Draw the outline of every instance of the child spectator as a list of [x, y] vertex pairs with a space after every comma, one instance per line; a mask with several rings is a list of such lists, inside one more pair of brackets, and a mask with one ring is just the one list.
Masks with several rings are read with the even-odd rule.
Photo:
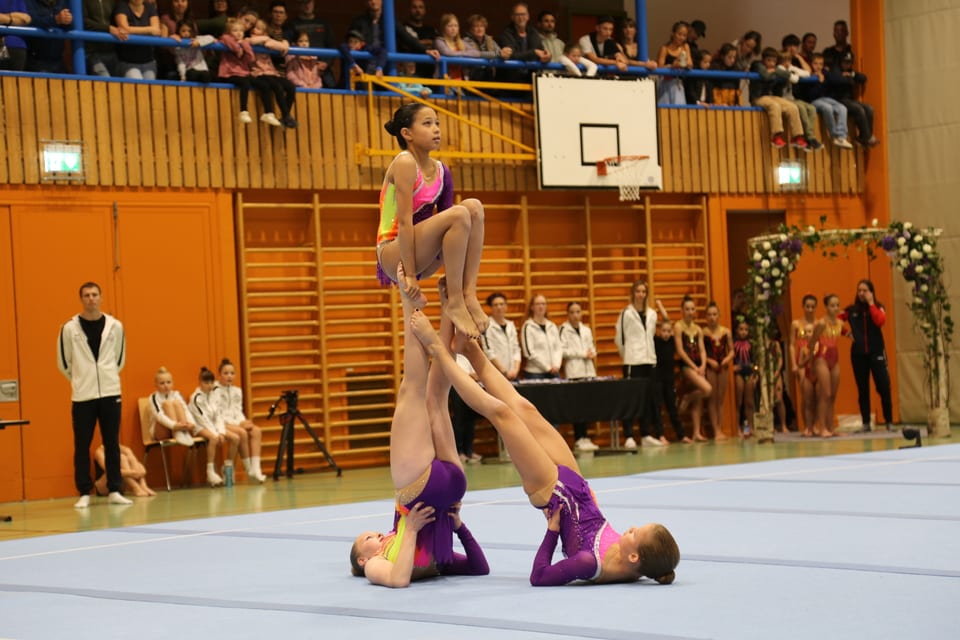
[[[684, 85], [687, 104], [695, 105], [708, 106], [713, 100], [713, 81], [706, 78], [688, 78]], [[710, 69], [713, 58], [709, 51], [699, 48], [693, 56], [695, 69], [706, 71]]]
[[[500, 59], [509, 59], [513, 50], [509, 47], [501, 47], [494, 39], [485, 32], [489, 22], [483, 15], [475, 14], [469, 17], [467, 21], [468, 32], [464, 37], [468, 50], [476, 49], [480, 58], [489, 60]], [[469, 79], [473, 81], [495, 81], [496, 71], [495, 67], [486, 67], [474, 67], [469, 70]]]
[[803, 135], [803, 129], [797, 105], [780, 96], [782, 85], [789, 81], [789, 72], [777, 68], [778, 54], [777, 50], [769, 47], [763, 50], [762, 59], [753, 63], [750, 70], [760, 75], [760, 80], [750, 80], [750, 95], [751, 103], [764, 109], [768, 116], [772, 136], [771, 143], [778, 149], [783, 149], [786, 145], [783, 120], [787, 120], [792, 137], [791, 145], [800, 149], [807, 149], [807, 143]]
[[[357, 76], [364, 74], [375, 75], [379, 78], [383, 78], [383, 70], [387, 63], [387, 53], [384, 48], [366, 44], [363, 33], [356, 30], [350, 30], [347, 35], [346, 41], [339, 47], [343, 59], [341, 85], [345, 88], [350, 88], [349, 78], [351, 74]], [[373, 57], [362, 66], [351, 56], [353, 51], [362, 51], [370, 53]]]
[[[565, 46], [563, 54], [558, 61], [566, 68], [568, 74], [577, 77], [596, 77], [598, 70], [598, 66], [590, 60], [584, 57], [581, 49], [578, 43], [570, 43]], [[584, 65], [585, 72], [581, 72], [579, 65]]]
[[792, 87], [799, 82], [800, 78], [809, 77], [809, 72], [799, 67], [793, 65], [793, 55], [790, 50], [780, 52], [778, 59], [778, 69], [786, 70], [789, 75], [789, 81], [782, 86], [782, 97], [793, 102], [798, 108], [805, 138], [808, 146], [807, 150], [816, 151], [822, 149], [823, 145], [817, 138], [817, 129], [816, 110], [814, 106], [808, 102], [795, 98]]
[[[737, 77], [712, 80], [713, 90], [712, 103], [717, 106], [739, 106], [741, 101], [741, 81]], [[711, 66], [712, 70], [734, 72], [740, 70], [737, 65], [737, 47], [730, 43], [725, 43], [721, 47]]]
[[[686, 70], [691, 68], [693, 63], [692, 58], [687, 40], [688, 26], [686, 22], [678, 22], [673, 24], [671, 37], [668, 42], [660, 47], [658, 58], [658, 67], [670, 67], [676, 70]], [[681, 78], [674, 76], [665, 76], [660, 78], [658, 102], [659, 105], [686, 104], [686, 98]]]
[[[294, 86], [311, 89], [319, 89], [323, 87], [322, 73], [317, 56], [287, 54], [285, 68], [287, 78]], [[308, 33], [300, 30], [296, 35], [295, 45], [300, 48], [310, 48], [310, 38]]]
[[219, 376], [218, 383], [214, 390], [217, 407], [227, 430], [237, 434], [239, 438], [239, 450], [248, 478], [260, 483], [266, 481], [266, 477], [262, 472], [260, 463], [262, 431], [244, 415], [242, 390], [233, 384], [236, 376], [236, 369], [229, 359], [223, 358], [218, 369]]
[[[271, 126], [283, 126], [289, 128], [297, 128], [297, 123], [290, 114], [295, 104], [296, 86], [278, 71], [273, 62], [271, 54], [263, 53], [255, 53], [255, 61], [251, 71], [253, 85], [260, 87], [264, 110], [259, 120]], [[267, 24], [262, 20], [257, 20], [252, 29], [249, 41], [251, 45], [260, 45], [285, 55], [289, 49], [289, 43], [285, 40], [275, 40], [266, 34]], [[281, 114], [279, 120], [274, 112], [273, 103], [274, 96]]]
[[210, 486], [217, 486], [223, 483], [223, 479], [215, 472], [216, 445], [220, 440], [217, 434], [209, 428], [198, 425], [194, 419], [180, 393], [174, 390], [172, 376], [165, 367], [160, 367], [155, 376], [156, 391], [150, 396], [150, 404], [152, 411], [150, 434], [155, 440], [163, 440], [173, 437], [178, 443], [191, 448], [194, 442], [194, 437], [201, 437], [207, 440], [207, 462], [206, 477]]
[[204, 53], [199, 49], [217, 41], [211, 35], [196, 35], [192, 23], [187, 21], [180, 21], [177, 26], [177, 34], [181, 40], [190, 40], [190, 48], [181, 47], [175, 48], [175, 53], [177, 72], [181, 81], [208, 83], [212, 81], [212, 77], [206, 62]]
[[858, 129], [858, 135], [856, 140], [859, 144], [870, 147], [876, 146], [880, 142], [873, 134], [873, 126], [874, 114], [871, 106], [856, 99], [856, 92], [867, 82], [867, 77], [863, 74], [853, 70], [854, 54], [849, 51], [841, 57], [839, 67], [831, 68], [826, 79], [828, 96], [837, 100], [847, 107], [849, 115], [853, 117]]
[[[161, 31], [156, 3], [148, 3], [143, 0], [130, 0], [126, 3], [122, 0], [116, 3], [114, 11], [114, 22], [123, 34], [161, 36]], [[119, 70], [122, 76], [127, 78], [153, 80], [157, 79], [157, 66], [153, 46], [121, 45], [117, 49], [119, 61]]]
[[679, 415], [677, 406], [675, 370], [676, 360], [676, 346], [674, 336], [674, 327], [667, 314], [662, 302], [658, 300], [657, 305], [661, 314], [665, 319], [660, 323], [657, 334], [654, 338], [655, 351], [657, 362], [653, 379], [654, 385], [650, 391], [653, 395], [655, 408], [652, 416], [656, 432], [664, 446], [669, 443], [664, 434], [664, 428], [661, 413], [661, 407], [665, 407], [678, 440], [686, 444], [693, 443], [692, 439], [686, 436]]
[[220, 37], [220, 41], [227, 49], [221, 57], [218, 69], [218, 78], [237, 86], [240, 91], [240, 108], [239, 121], [244, 124], [249, 124], [252, 120], [248, 110], [248, 99], [250, 90], [252, 86], [250, 69], [255, 59], [250, 43], [244, 38], [244, 25], [240, 20], [231, 18], [227, 20], [225, 33]]
[[[460, 34], [458, 19], [453, 13], [446, 13], [441, 18], [440, 34], [435, 41], [435, 47], [443, 57], [458, 57], [469, 55], [466, 45]], [[464, 78], [462, 67], [458, 65], [447, 65], [446, 78], [460, 80]]]
[[[426, 98], [432, 94], [432, 90], [419, 82], [410, 82], [406, 83], [399, 83], [397, 87], [411, 94]], [[402, 77], [419, 78], [416, 75], [416, 63], [412, 62], [398, 62], [396, 65], [397, 75]]]
[[842, 103], [828, 96], [828, 89], [824, 72], [824, 60], [822, 54], [816, 53], [812, 55], [811, 74], [817, 81], [800, 83], [795, 88], [795, 93], [804, 100], [811, 103], [823, 119], [826, 126], [830, 133], [834, 146], [845, 149], [852, 149], [853, 145], [848, 141], [848, 110]]
[[228, 450], [224, 457], [223, 476], [227, 486], [232, 486], [234, 471], [233, 466], [238, 450], [240, 439], [239, 434], [227, 430], [214, 392], [216, 385], [216, 380], [213, 372], [202, 366], [199, 376], [199, 384], [190, 397], [188, 408], [196, 423], [202, 428], [216, 435], [217, 443], [222, 444], [227, 443]]
[[754, 413], [754, 398], [756, 383], [756, 373], [752, 356], [752, 345], [750, 341], [750, 326], [745, 320], [737, 324], [736, 336], [733, 344], [734, 356], [735, 391], [735, 400], [738, 416], [743, 416], [743, 422], [741, 426], [741, 436], [748, 439], [752, 432]]

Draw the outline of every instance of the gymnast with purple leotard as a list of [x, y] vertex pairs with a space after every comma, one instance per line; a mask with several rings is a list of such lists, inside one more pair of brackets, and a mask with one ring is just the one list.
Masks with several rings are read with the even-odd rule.
[[[426, 316], [418, 311], [412, 315], [413, 332], [433, 359], [432, 369], [441, 368], [458, 393], [468, 405], [491, 422], [503, 440], [521, 477], [523, 487], [532, 505], [544, 511], [548, 522], [547, 532], [536, 555], [529, 581], [536, 586], [562, 585], [579, 580], [592, 584], [636, 581], [643, 577], [649, 577], [661, 584], [670, 584], [675, 578], [674, 570], [679, 561], [679, 549], [672, 535], [663, 525], [653, 523], [618, 533], [603, 516], [587, 483], [580, 473], [576, 460], [561, 436], [486, 358], [477, 342], [457, 333], [452, 343], [443, 332], [437, 335]], [[459, 367], [451, 354], [453, 350], [467, 356], [485, 390]], [[552, 563], [552, 556], [559, 540], [565, 559]]]
[[[412, 336], [410, 320], [417, 306], [425, 302], [402, 293], [405, 330], [404, 369], [391, 427], [390, 444], [390, 465], [396, 498], [393, 530], [387, 534], [371, 531], [360, 534], [355, 540], [350, 555], [353, 575], [367, 577], [371, 583], [391, 587], [407, 587], [411, 581], [441, 575], [486, 575], [490, 570], [481, 548], [459, 516], [460, 504], [466, 489], [466, 481], [456, 447], [447, 406], [450, 383], [444, 371], [437, 367], [428, 367], [428, 357], [421, 343]], [[452, 338], [454, 328], [445, 315], [441, 322], [441, 332]], [[452, 536], [459, 538], [466, 554], [454, 553]], [[445, 281], [441, 279], [441, 297], [445, 297]], [[402, 281], [402, 266], [398, 271]]]

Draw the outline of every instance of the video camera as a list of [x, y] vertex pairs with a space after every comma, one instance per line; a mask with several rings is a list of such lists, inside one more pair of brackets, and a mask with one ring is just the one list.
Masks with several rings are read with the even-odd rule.
[[289, 413], [294, 414], [298, 413], [298, 390], [295, 389], [291, 390], [286, 390], [282, 392], [277, 400], [270, 406], [267, 418], [269, 421], [274, 415], [276, 410], [281, 403], [286, 403], [287, 411]]

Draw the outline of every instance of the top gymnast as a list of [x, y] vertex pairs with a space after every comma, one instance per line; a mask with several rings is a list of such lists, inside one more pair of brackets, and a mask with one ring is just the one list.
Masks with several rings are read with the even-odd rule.
[[[440, 122], [435, 110], [421, 103], [409, 103], [400, 107], [384, 128], [397, 139], [402, 150], [387, 168], [380, 195], [380, 222], [377, 239], [378, 277], [382, 284], [397, 283], [408, 298], [420, 299], [419, 279], [430, 275], [444, 264], [449, 297], [445, 312], [459, 333], [476, 338], [485, 331], [489, 320], [476, 298], [477, 281], [484, 238], [484, 211], [480, 200], [470, 198], [454, 205], [453, 181], [448, 167], [438, 160], [431, 159], [430, 153], [439, 149], [441, 141]], [[396, 268], [402, 263], [406, 274], [399, 282]]]

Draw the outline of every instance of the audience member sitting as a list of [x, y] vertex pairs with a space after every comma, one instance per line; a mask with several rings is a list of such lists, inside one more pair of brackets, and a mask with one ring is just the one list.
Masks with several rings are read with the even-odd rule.
[[[455, 14], [447, 13], [441, 17], [440, 35], [435, 40], [434, 48], [440, 52], [441, 56], [450, 57], [458, 57], [469, 55], [466, 44], [460, 34], [459, 23]], [[463, 68], [459, 65], [446, 65], [446, 77], [450, 79], [459, 80], [464, 78]]]
[[637, 66], [644, 67], [650, 70], [656, 69], [657, 65], [656, 61], [646, 59], [646, 56], [641, 57], [638, 44], [636, 39], [637, 33], [637, 29], [636, 22], [631, 18], [625, 18], [622, 22], [620, 28], [620, 37], [619, 44], [621, 51], [626, 59], [628, 66]]
[[803, 35], [801, 39], [801, 46], [799, 54], [802, 59], [809, 65], [812, 67], [812, 63], [813, 57], [816, 52], [817, 41], [818, 41], [816, 34], [808, 32]]
[[[678, 22], [673, 24], [671, 37], [665, 44], [660, 47], [658, 55], [658, 67], [669, 67], [675, 70], [686, 70], [691, 68], [693, 63], [687, 40], [688, 25], [684, 22]], [[658, 105], [686, 104], [686, 99], [682, 79], [676, 76], [664, 76], [659, 79]]]
[[[295, 105], [296, 87], [276, 69], [271, 54], [255, 52], [255, 61], [251, 70], [253, 85], [263, 90], [260, 94], [263, 103], [264, 111], [259, 120], [271, 126], [281, 126], [295, 129], [298, 125], [290, 113]], [[251, 45], [259, 45], [284, 55], [289, 51], [289, 43], [285, 40], [275, 40], [266, 34], [267, 26], [264, 20], [257, 20], [248, 39]], [[280, 112], [280, 119], [273, 110], [273, 98], [275, 98]]]
[[[50, 38], [35, 38], [26, 38], [27, 50], [26, 62], [24, 69], [31, 72], [60, 73], [67, 73], [64, 61], [65, 40]], [[30, 19], [30, 26], [49, 30], [53, 29], [70, 30], [74, 27], [74, 19], [68, 7], [68, 0], [26, 0], [26, 6]]]
[[[367, 12], [353, 19], [348, 30], [359, 34], [365, 47], [372, 51], [385, 48], [386, 43], [384, 36], [382, 17], [382, 0], [366, 0]], [[395, 30], [398, 50], [409, 53], [417, 53], [429, 55], [435, 59], [439, 59], [439, 52], [435, 49], [429, 49], [423, 46], [416, 37], [412, 36], [398, 23]], [[348, 76], [344, 72], [344, 77]]]
[[[0, 70], [23, 71], [26, 63], [26, 42], [18, 36], [5, 35], [2, 39], [2, 47], [6, 52], [6, 56], [0, 56]], [[31, 18], [27, 11], [25, 0], [0, 0], [0, 26], [30, 26]]]
[[[415, 82], [401, 83], [397, 85], [397, 87], [411, 94], [426, 98], [432, 94], [432, 90], [416, 80]], [[416, 64], [412, 62], [398, 62], [396, 65], [397, 75], [405, 77], [418, 78], [416, 74]]]
[[214, 392], [216, 387], [216, 379], [212, 371], [202, 366], [198, 379], [198, 386], [191, 395], [188, 408], [196, 423], [202, 428], [216, 435], [218, 445], [226, 445], [226, 450], [224, 454], [223, 477], [227, 486], [233, 486], [234, 466], [234, 461], [237, 455], [241, 438], [236, 430], [228, 430], [222, 415], [218, 399]]
[[[149, 487], [146, 482], [146, 470], [142, 463], [138, 460], [130, 448], [124, 445], [119, 445], [120, 451], [121, 474], [126, 488], [125, 494], [137, 497], [155, 496], [156, 492]], [[106, 467], [104, 446], [102, 444], [94, 451], [94, 460], [98, 476], [94, 484], [97, 495], [105, 495], [109, 494], [106, 475], [103, 471]]]
[[197, 28], [199, 33], [205, 35], [212, 35], [218, 38], [227, 32], [227, 21], [230, 17], [230, 11], [228, 0], [211, 0], [209, 14], [208, 18], [197, 20]]
[[[114, 22], [120, 31], [119, 39], [124, 42], [129, 35], [139, 35], [160, 36], [161, 32], [159, 19], [155, 3], [148, 3], [143, 0], [118, 0], [114, 10]], [[154, 54], [154, 47], [138, 45], [121, 45], [116, 49], [119, 60], [119, 74], [126, 78], [152, 80], [157, 79], [157, 64]]]
[[556, 32], [556, 16], [551, 10], [542, 10], [538, 16], [536, 29], [540, 34], [544, 49], [550, 54], [550, 59], [554, 61], [559, 61], [564, 54], [566, 47], [564, 41], [559, 38]]
[[877, 145], [880, 141], [873, 135], [873, 126], [874, 114], [871, 106], [856, 99], [856, 91], [866, 83], [867, 77], [863, 74], [853, 70], [854, 57], [853, 53], [848, 51], [839, 62], [839, 66], [828, 73], [826, 79], [828, 96], [837, 100], [847, 107], [849, 115], [853, 117], [858, 133], [856, 140], [859, 144], [871, 147]]
[[[323, 82], [321, 74], [320, 62], [316, 56], [287, 54], [285, 67], [287, 79], [297, 87], [313, 89], [319, 89], [323, 87]], [[295, 45], [300, 48], [310, 48], [311, 46], [309, 34], [305, 31], [299, 31], [295, 36]]]
[[[299, 0], [298, 5], [298, 13], [292, 22], [292, 29], [293, 33], [306, 32], [309, 37], [309, 48], [330, 49], [336, 49], [337, 45], [332, 29], [327, 21], [315, 15], [314, 11], [315, 5], [315, 0]], [[317, 57], [315, 66], [325, 88], [336, 88], [336, 82], [332, 68], [333, 62], [332, 58]]]
[[[403, 25], [403, 29], [409, 34], [418, 40], [423, 50], [433, 49], [435, 41], [441, 34], [433, 25], [426, 23], [426, 6], [424, 0], [411, 0], [409, 9], [408, 18]], [[436, 73], [435, 65], [428, 63], [416, 64], [416, 75], [421, 77], [430, 78], [434, 77]], [[409, 53], [419, 53], [420, 51], [409, 51], [405, 48], [400, 48], [401, 51]]]
[[581, 37], [578, 43], [585, 59], [597, 65], [615, 66], [619, 71], [627, 71], [627, 58], [621, 50], [614, 38], [614, 19], [610, 16], [599, 16], [597, 20], [594, 32]]
[[848, 141], [848, 110], [842, 103], [828, 96], [826, 78], [823, 72], [823, 55], [815, 52], [812, 59], [812, 70], [811, 74], [817, 82], [807, 82], [798, 84], [795, 88], [795, 94], [813, 105], [822, 118], [830, 134], [834, 145], [844, 149], [852, 149], [853, 145]]
[[[86, 60], [86, 69], [88, 74], [104, 77], [118, 75], [118, 69], [119, 63], [116, 46], [112, 43], [106, 43], [87, 41], [84, 45]], [[109, 33], [118, 39], [122, 39], [119, 29], [113, 22], [113, 3], [108, 0], [83, 0], [83, 30], [102, 33]], [[185, 3], [187, 0], [175, 0], [175, 7], [178, 1]]]
[[[485, 59], [505, 59], [511, 57], [513, 51], [509, 47], [501, 48], [497, 42], [491, 36], [486, 33], [488, 22], [484, 15], [474, 14], [468, 18], [467, 23], [468, 33], [463, 37], [469, 49], [475, 48], [479, 53], [478, 57]], [[469, 70], [470, 81], [496, 81], [496, 69], [492, 67], [474, 67]]]
[[[560, 56], [559, 61], [565, 68], [568, 74], [572, 76], [579, 77], [583, 76], [590, 77], [596, 76], [598, 71], [598, 66], [591, 61], [583, 57], [582, 51], [578, 43], [567, 44], [562, 55]], [[583, 65], [585, 69], [583, 73], [577, 65]]]
[[[545, 63], [550, 61], [550, 53], [546, 51], [539, 33], [534, 29], [528, 27], [530, 16], [528, 5], [524, 2], [514, 3], [512, 9], [511, 22], [504, 30], [498, 40], [500, 46], [511, 51], [510, 59], [525, 62], [536, 62]], [[531, 74], [530, 69], [504, 69], [499, 79], [506, 82], [512, 82], [525, 83], [530, 82]]]
[[[269, 21], [265, 21], [265, 34], [275, 41], [289, 41], [293, 39], [293, 35], [289, 30], [285, 0], [272, 0], [269, 5], [270, 11]], [[284, 72], [285, 54], [273, 54], [272, 61], [276, 69], [282, 73]]]
[[[687, 78], [684, 83], [685, 96], [687, 104], [706, 106], [712, 103], [713, 99], [713, 80], [708, 78]], [[712, 56], [710, 52], [704, 49], [698, 49], [693, 55], [694, 69], [707, 71], [711, 68]]]
[[201, 48], [216, 42], [215, 37], [208, 35], [196, 35], [192, 22], [183, 20], [176, 26], [176, 34], [180, 40], [190, 40], [190, 47], [177, 47], [174, 52], [178, 77], [182, 81], [208, 83], [212, 81], [212, 76], [206, 61], [205, 55]]
[[[720, 78], [712, 80], [713, 88], [713, 104], [717, 106], [737, 106], [741, 104], [741, 80], [737, 78]], [[737, 66], [737, 47], [731, 43], [725, 43], [721, 47], [711, 66], [711, 70], [735, 72], [740, 70]]]
[[829, 71], [831, 71], [839, 68], [843, 57], [848, 53], [853, 54], [852, 48], [847, 39], [849, 36], [849, 29], [845, 20], [838, 20], [834, 23], [833, 34], [835, 44], [823, 50], [825, 68]]
[[[794, 96], [793, 87], [802, 77], [809, 77], [809, 72], [792, 64], [793, 54], [789, 49], [779, 53], [777, 68], [787, 71], [789, 75], [788, 81], [780, 86], [781, 96], [795, 104], [798, 109], [808, 150], [815, 151], [822, 149], [823, 145], [817, 138], [817, 129], [816, 110], [814, 106], [808, 102], [799, 99]], [[797, 39], [797, 48], [799, 45], [799, 39]]]
[[[387, 52], [383, 47], [369, 45], [364, 39], [364, 35], [361, 31], [350, 30], [347, 35], [347, 39], [340, 47], [342, 58], [342, 70], [341, 87], [350, 88], [350, 75], [360, 76], [365, 73], [379, 77], [383, 77], [383, 70], [387, 63]], [[370, 53], [373, 57], [361, 66], [352, 56], [353, 51], [364, 51]]]
[[[734, 40], [732, 44], [736, 47], [737, 52], [735, 66], [738, 71], [749, 71], [754, 62], [758, 61], [760, 55], [762, 43], [762, 36], [758, 31], [747, 31], [739, 40]], [[750, 93], [749, 80], [745, 79], [740, 79], [740, 106], [749, 106], [748, 100]]]
[[255, 59], [250, 43], [244, 38], [244, 25], [239, 19], [231, 18], [226, 21], [226, 32], [220, 37], [220, 41], [227, 49], [220, 58], [218, 70], [218, 79], [233, 84], [239, 88], [240, 92], [239, 102], [240, 104], [239, 123], [248, 124], [253, 121], [248, 110], [248, 103], [249, 93], [252, 86], [251, 75], [251, 67]]
[[780, 96], [782, 85], [789, 81], [789, 72], [777, 68], [778, 56], [777, 50], [769, 47], [762, 51], [762, 58], [751, 66], [750, 71], [759, 74], [760, 80], [750, 80], [750, 95], [751, 103], [764, 109], [768, 116], [772, 135], [771, 143], [778, 149], [784, 148], [787, 144], [784, 132], [783, 120], [787, 119], [791, 137], [791, 145], [797, 148], [806, 149], [807, 143], [803, 135], [803, 129], [797, 104]]
[[687, 44], [691, 54], [691, 56], [695, 55], [700, 48], [699, 44], [699, 40], [706, 37], [706, 25], [704, 21], [697, 19], [690, 22], [687, 37]]
[[[187, 22], [191, 27], [194, 35], [200, 34], [199, 29], [191, 13], [188, 0], [173, 0], [170, 13], [165, 13], [159, 16], [162, 37], [168, 37], [179, 42], [180, 38], [177, 25], [182, 21]], [[164, 47], [156, 49], [156, 54], [158, 66], [158, 77], [162, 79], [181, 79], [177, 69], [177, 60], [176, 48], [168, 48]], [[96, 5], [105, 0], [84, 0]], [[215, 42], [217, 36], [211, 36]], [[86, 7], [85, 9], [85, 26], [86, 24]], [[205, 57], [210, 52], [204, 52]]]

